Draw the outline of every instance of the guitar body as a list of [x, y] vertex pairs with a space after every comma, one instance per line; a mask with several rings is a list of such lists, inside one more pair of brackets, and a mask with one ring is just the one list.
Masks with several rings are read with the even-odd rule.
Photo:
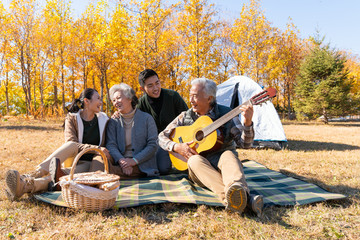
[[[207, 136], [201, 139], [202, 129], [207, 126], [213, 123], [210, 117], [206, 116], [200, 116], [192, 125], [188, 126], [182, 126], [175, 128], [170, 136], [171, 140], [177, 143], [185, 143], [193, 141], [195, 142], [189, 146], [199, 153], [209, 150], [214, 147], [217, 141], [218, 136], [216, 130]], [[174, 152], [170, 152], [170, 158], [175, 168], [182, 171], [187, 169], [187, 159], [181, 155]]]

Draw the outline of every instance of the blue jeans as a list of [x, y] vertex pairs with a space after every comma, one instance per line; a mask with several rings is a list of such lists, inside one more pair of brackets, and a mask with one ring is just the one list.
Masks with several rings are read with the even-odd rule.
[[165, 175], [169, 173], [172, 168], [172, 164], [170, 159], [168, 151], [161, 149], [163, 148], [158, 147], [158, 149], [156, 153], [157, 166], [159, 171], [161, 175]]

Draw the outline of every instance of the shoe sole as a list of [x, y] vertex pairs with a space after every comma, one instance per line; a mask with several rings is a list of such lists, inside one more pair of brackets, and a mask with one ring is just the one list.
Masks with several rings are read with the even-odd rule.
[[263, 204], [264, 206], [263, 200], [263, 196], [259, 195], [257, 195], [257, 197], [256, 195], [251, 203], [251, 207], [254, 212], [255, 212], [258, 217], [260, 217], [262, 215], [263, 209]]
[[20, 180], [20, 174], [15, 170], [10, 170], [8, 171], [7, 171], [5, 179], [6, 179], [6, 182], [8, 189], [6, 189], [6, 194], [9, 200], [13, 201], [21, 197], [16, 195], [17, 191], [17, 187]]
[[247, 201], [246, 191], [241, 186], [237, 185], [232, 185], [228, 190], [226, 196], [227, 201], [227, 205], [226, 209], [232, 211], [242, 213], [246, 207]]
[[5, 189], [6, 197], [7, 195], [8, 200], [12, 201], [16, 200], [15, 196], [13, 195], [9, 189]]

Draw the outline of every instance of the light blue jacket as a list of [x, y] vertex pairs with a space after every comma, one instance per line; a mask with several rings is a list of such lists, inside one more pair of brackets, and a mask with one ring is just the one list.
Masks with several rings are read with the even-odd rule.
[[[138, 162], [138, 166], [141, 171], [147, 174], [147, 176], [158, 176], [159, 174], [156, 161], [157, 141], [157, 128], [154, 120], [152, 116], [138, 109], [137, 109], [134, 115], [134, 124], [132, 128], [131, 137], [133, 156]], [[119, 159], [124, 158], [123, 154], [125, 153], [125, 134], [123, 118], [121, 116], [120, 118], [110, 119], [106, 129], [106, 148], [108, 149], [116, 164], [118, 164]]]

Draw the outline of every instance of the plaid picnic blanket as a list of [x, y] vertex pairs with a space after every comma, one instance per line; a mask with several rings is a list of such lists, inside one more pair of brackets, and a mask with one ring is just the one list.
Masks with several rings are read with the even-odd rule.
[[[224, 206], [214, 193], [198, 186], [189, 181], [186, 174], [173, 174], [154, 178], [147, 178], [131, 180], [122, 180], [117, 200], [114, 208], [121, 208], [138, 206], [148, 204], [154, 204], [167, 202], [182, 203], [201, 204], [215, 206]], [[314, 184], [290, 177], [276, 171], [271, 170], [260, 164], [254, 161], [243, 161], [244, 171], [248, 185], [252, 194], [260, 194], [264, 196], [264, 206], [279, 205], [285, 206], [296, 205], [300, 205], [327, 200], [347, 198], [345, 195], [333, 193], [327, 191]], [[61, 196], [61, 192], [47, 192], [35, 195], [35, 198], [41, 201], [60, 206], [67, 206]]]

